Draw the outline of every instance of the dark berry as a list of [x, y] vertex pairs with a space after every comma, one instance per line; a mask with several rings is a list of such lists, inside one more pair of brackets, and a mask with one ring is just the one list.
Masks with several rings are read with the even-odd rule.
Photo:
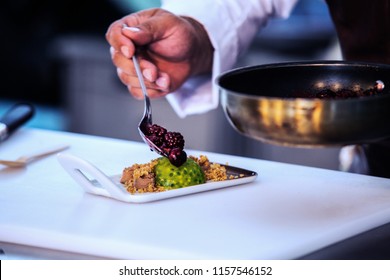
[[163, 137], [167, 132], [168, 131], [164, 128], [156, 124], [154, 124], [152, 125], [147, 127], [146, 131], [146, 135], [149, 136], [151, 135], [159, 137]]
[[180, 133], [176, 132], [167, 132], [164, 136], [164, 143], [166, 147], [173, 148], [178, 148], [183, 149], [184, 147], [184, 142], [185, 142], [183, 137]]
[[187, 155], [184, 150], [177, 148], [173, 148], [169, 154], [168, 158], [171, 163], [175, 166], [178, 167], [185, 163], [187, 159]]
[[160, 147], [163, 152], [167, 155], [169, 155], [172, 149], [170, 147], [166, 147], [164, 143], [163, 143], [161, 147]]
[[150, 136], [145, 136], [153, 143], [158, 147], [161, 147], [163, 144], [163, 137], [161, 137], [153, 135], [148, 135]]

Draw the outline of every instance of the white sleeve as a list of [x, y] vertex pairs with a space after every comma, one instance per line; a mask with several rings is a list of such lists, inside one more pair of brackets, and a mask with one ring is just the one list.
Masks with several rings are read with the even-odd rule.
[[167, 98], [174, 110], [181, 118], [191, 114], [203, 113], [217, 107], [219, 102], [218, 89], [214, 81], [219, 74], [232, 68], [236, 62], [239, 55], [247, 49], [260, 27], [264, 26], [270, 17], [287, 17], [298, 0], [212, 0], [183, 1], [181, 0], [162, 0], [162, 8], [179, 15], [192, 17], [202, 24], [207, 31], [214, 49], [213, 67], [211, 76], [196, 77], [190, 79], [177, 91], [168, 95]]

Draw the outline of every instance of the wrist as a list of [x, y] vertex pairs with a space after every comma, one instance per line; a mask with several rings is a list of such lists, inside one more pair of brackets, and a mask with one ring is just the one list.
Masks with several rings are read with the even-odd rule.
[[190, 59], [191, 69], [191, 74], [192, 76], [201, 74], [210, 73], [212, 70], [213, 56], [214, 50], [207, 32], [202, 24], [190, 17], [184, 16], [180, 16], [185, 20], [191, 25], [193, 37], [193, 54]]

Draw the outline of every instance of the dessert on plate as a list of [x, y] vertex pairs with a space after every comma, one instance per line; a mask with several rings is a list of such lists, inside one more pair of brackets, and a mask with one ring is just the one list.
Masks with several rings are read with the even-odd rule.
[[129, 193], [144, 193], [159, 192], [212, 182], [221, 181], [240, 177], [240, 175], [228, 175], [227, 171], [225, 166], [217, 163], [211, 163], [207, 157], [203, 155], [198, 157], [192, 156], [188, 156], [184, 150], [184, 137], [178, 132], [172, 132], [156, 124], [147, 125], [145, 136], [161, 150], [165, 156], [160, 157], [142, 165], [137, 163], [123, 170], [120, 181]]
[[208, 182], [223, 181], [238, 178], [242, 175], [228, 175], [227, 171], [224, 165], [210, 162], [207, 156], [201, 155], [199, 157], [189, 156], [185, 162], [178, 167], [174, 165], [165, 157], [160, 157], [144, 164], [134, 164], [130, 167], [126, 167], [123, 171], [120, 181], [131, 194], [138, 193], [159, 192], [202, 184]]

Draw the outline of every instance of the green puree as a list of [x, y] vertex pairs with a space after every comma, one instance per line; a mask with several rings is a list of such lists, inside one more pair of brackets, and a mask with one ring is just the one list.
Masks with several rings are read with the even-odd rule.
[[160, 157], [155, 167], [156, 186], [162, 186], [168, 189], [175, 189], [205, 183], [205, 175], [203, 171], [199, 165], [192, 159], [188, 157], [184, 164], [179, 167], [177, 167], [171, 164], [168, 158], [164, 157]]

